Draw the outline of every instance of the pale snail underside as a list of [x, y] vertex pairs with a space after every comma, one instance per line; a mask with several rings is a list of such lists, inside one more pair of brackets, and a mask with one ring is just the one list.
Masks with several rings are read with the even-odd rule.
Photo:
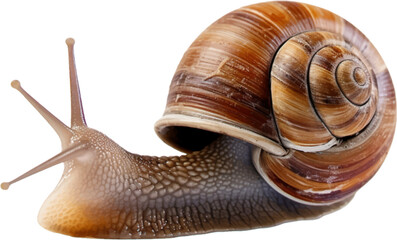
[[172, 81], [164, 115], [155, 125], [156, 132], [164, 141], [189, 154], [178, 157], [150, 157], [129, 153], [98, 131], [88, 128], [84, 118], [73, 54], [74, 40], [68, 39], [71, 82], [72, 116], [71, 127], [67, 127], [25, 92], [16, 80], [11, 85], [20, 91], [47, 120], [61, 138], [63, 152], [13, 181], [1, 185], [3, 189], [24, 178], [61, 162], [65, 163], [64, 173], [59, 184], [43, 205], [39, 214], [39, 223], [49, 230], [74, 236], [110, 238], [145, 238], [170, 237], [224, 230], [237, 230], [276, 225], [287, 221], [316, 218], [344, 206], [358, 189], [364, 185], [378, 170], [388, 152], [395, 130], [395, 94], [390, 75], [377, 51], [364, 35], [345, 20], [326, 10], [306, 4], [290, 2], [270, 2], [243, 7], [224, 16], [211, 25], [196, 39], [183, 56]]

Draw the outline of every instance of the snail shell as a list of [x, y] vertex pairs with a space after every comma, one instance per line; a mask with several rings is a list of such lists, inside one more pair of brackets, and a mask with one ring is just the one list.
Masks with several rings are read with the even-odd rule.
[[[306, 204], [330, 204], [350, 196], [373, 176], [385, 158], [391, 143], [395, 126], [395, 94], [390, 75], [380, 55], [371, 43], [358, 29], [342, 18], [326, 10], [306, 4], [287, 2], [273, 2], [247, 6], [225, 15], [210, 26], [194, 41], [181, 60], [172, 81], [164, 115], [156, 124], [156, 132], [166, 142], [182, 151], [195, 151], [208, 144], [217, 134], [227, 134], [254, 144], [263, 150], [254, 161], [257, 169], [265, 179], [283, 195]], [[379, 142], [379, 146], [372, 143]]]
[[[194, 98], [201, 95], [197, 93], [185, 94], [174, 94], [174, 101], [171, 92], [164, 117], [157, 123], [156, 128], [159, 134], [166, 141], [186, 151], [198, 150], [217, 136], [208, 132], [209, 130], [219, 133], [229, 133], [233, 136], [243, 139], [241, 133], [248, 133], [248, 138], [246, 140], [269, 152], [259, 152], [255, 163], [258, 170], [272, 186], [291, 199], [307, 204], [328, 204], [342, 200], [351, 195], [361, 185], [356, 181], [349, 181], [354, 184], [342, 192], [340, 186], [335, 187], [332, 176], [319, 174], [312, 171], [320, 169], [319, 173], [342, 175], [347, 171], [338, 171], [342, 168], [335, 166], [341, 162], [331, 163], [337, 157], [345, 161], [346, 149], [354, 149], [346, 163], [354, 167], [347, 170], [350, 176], [364, 169], [364, 183], [371, 177], [381, 164], [389, 146], [394, 129], [394, 113], [395, 109], [394, 91], [391, 85], [391, 80], [381, 58], [372, 61], [356, 51], [356, 47], [335, 32], [321, 27], [319, 33], [309, 30], [302, 31], [288, 30], [293, 34], [289, 37], [284, 36], [276, 41], [279, 45], [273, 55], [268, 53], [274, 63], [281, 62], [267, 68], [268, 78], [261, 80], [269, 84], [269, 88], [264, 91], [256, 83], [253, 89], [263, 93], [261, 97], [272, 96], [266, 100], [261, 99], [253, 103], [248, 112], [258, 114], [255, 110], [259, 109], [268, 114], [262, 117], [263, 122], [257, 120], [256, 125], [262, 125], [263, 138], [254, 127], [256, 120], [251, 119], [249, 123], [236, 123], [234, 119], [226, 120], [210, 111], [210, 117], [205, 109], [191, 111], [192, 103], [183, 101], [184, 97]], [[325, 38], [324, 42], [330, 41], [333, 46], [329, 50], [327, 45], [314, 47], [313, 54], [309, 54], [307, 49], [294, 49], [307, 53], [310, 69], [326, 68], [322, 72], [327, 76], [336, 76], [336, 79], [325, 83], [342, 90], [338, 92], [332, 92], [336, 96], [346, 96], [345, 100], [339, 100], [338, 104], [348, 103], [345, 108], [356, 107], [370, 113], [359, 124], [351, 126], [349, 120], [335, 125], [341, 124], [347, 129], [347, 133], [336, 133], [331, 130], [339, 131], [339, 127], [333, 128], [332, 120], [330, 125], [325, 124], [329, 115], [321, 115], [321, 111], [328, 112], [328, 106], [322, 100], [323, 93], [316, 91], [305, 94], [288, 95], [284, 100], [281, 96], [273, 98], [278, 93], [282, 94], [289, 91], [293, 91], [296, 86], [286, 82], [291, 75], [287, 71], [292, 71], [296, 68], [286, 68], [282, 59], [288, 57], [288, 49], [286, 54], [282, 54], [282, 46], [287, 46], [287, 40], [298, 42], [310, 35], [318, 35], [318, 39]], [[294, 114], [286, 116], [282, 110], [274, 107], [274, 102], [283, 100], [287, 101], [292, 95], [301, 104], [305, 103], [316, 110], [305, 110], [323, 121], [316, 125], [314, 137], [321, 135], [321, 139], [303, 138], [296, 139], [296, 134], [290, 134], [279, 125], [292, 121]], [[225, 92], [221, 97], [216, 96], [220, 103], [227, 102], [226, 107], [239, 104], [244, 106], [245, 102], [252, 95], [244, 95], [242, 90], [246, 90], [240, 83], [250, 81], [246, 79], [233, 78], [229, 79], [224, 76], [226, 69], [239, 74], [253, 73], [250, 68], [245, 69], [235, 62], [234, 55], [230, 58], [218, 59], [218, 65], [209, 74], [202, 76], [202, 81], [210, 85], [220, 85], [222, 80], [233, 81], [229, 86], [237, 87], [237, 91]], [[315, 15], [314, 13], [328, 14], [345, 25], [340, 28], [350, 28], [349, 24], [325, 10], [319, 9], [306, 5], [291, 3], [270, 3], [243, 8], [227, 15], [209, 28], [209, 29], [232, 16], [245, 16], [249, 20], [250, 15], [246, 15], [246, 9], [257, 8], [271, 10], [277, 10], [281, 16], [288, 12], [293, 12], [297, 14], [307, 11]], [[369, 155], [379, 155], [380, 157], [374, 165], [367, 165], [369, 159], [357, 157], [357, 151], [364, 146], [370, 148]], [[321, 62], [332, 50], [342, 54], [341, 60], [336, 59], [330, 67]], [[374, 140], [386, 141], [384, 147], [378, 150], [369, 145]], [[199, 141], [187, 143], [184, 137], [188, 136], [193, 132], [203, 137], [194, 139]], [[287, 177], [295, 175], [306, 181], [301, 187]], [[381, 111], [370, 107], [384, 103], [385, 99], [391, 100]], [[277, 80], [280, 87], [293, 87], [274, 92], [272, 86], [277, 84]], [[309, 81], [307, 85], [299, 86], [307, 90], [316, 90]], [[304, 127], [313, 125], [298, 118], [297, 122]], [[364, 93], [355, 96], [353, 88], [362, 88]], [[237, 95], [243, 95], [243, 102], [233, 103]], [[364, 168], [354, 168], [357, 162], [363, 160]], [[183, 116], [179, 122], [173, 122], [176, 115]], [[267, 132], [265, 124], [269, 124], [275, 128]], [[308, 163], [317, 163], [319, 167], [308, 167]], [[182, 62], [175, 75], [174, 82], [180, 72]], [[193, 130], [191, 127], [200, 127], [207, 131]], [[323, 156], [326, 156], [324, 163], [316, 161]], [[197, 123], [187, 126], [186, 119]], [[195, 76], [185, 75], [188, 80], [194, 80]], [[378, 63], [382, 68], [371, 66], [373, 62]], [[234, 118], [239, 118], [242, 111], [234, 114]], [[263, 102], [272, 104], [269, 108], [264, 107]], [[228, 123], [224, 128], [219, 128], [220, 124]], [[318, 184], [312, 187], [310, 180]], [[211, 100], [212, 95], [207, 95], [207, 100]], [[308, 131], [302, 131], [297, 134], [306, 134]], [[215, 110], [211, 105], [207, 110]], [[184, 134], [181, 129], [189, 130]], [[266, 72], [259, 68], [258, 72]], [[187, 83], [180, 80], [181, 85]], [[318, 27], [313, 23], [313, 29]], [[380, 112], [386, 115], [376, 115]], [[287, 129], [290, 124], [284, 124]], [[180, 140], [173, 138], [177, 135]], [[377, 84], [380, 80], [384, 84]], [[380, 133], [381, 127], [385, 131]], [[186, 53], [184, 59], [190, 54]], [[305, 97], [307, 101], [300, 100]], [[359, 109], [357, 115], [361, 115]], [[303, 117], [303, 113], [297, 116]], [[321, 131], [325, 134], [317, 134]], [[309, 72], [308, 76], [314, 75]], [[184, 86], [180, 88], [188, 89]], [[380, 90], [379, 86], [384, 86]], [[366, 107], [366, 103], [371, 103]], [[174, 104], [174, 108], [169, 106]], [[201, 141], [205, 137], [206, 141]], [[287, 176], [282, 175], [287, 172]], [[327, 185], [325, 189], [322, 185]], [[349, 59], [345, 60], [346, 55]], [[299, 131], [298, 127], [295, 131]]]

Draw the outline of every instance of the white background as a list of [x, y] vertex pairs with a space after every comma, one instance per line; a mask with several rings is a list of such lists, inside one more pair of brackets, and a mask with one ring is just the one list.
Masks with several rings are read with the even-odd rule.
[[[178, 153], [163, 143], [154, 133], [153, 124], [163, 113], [169, 85], [175, 69], [184, 52], [201, 31], [214, 21], [230, 11], [257, 1], [155, 1], [137, 2], [129, 1], [0, 1], [0, 182], [10, 180], [61, 151], [58, 137], [41, 117], [10, 85], [10, 80], [19, 79], [26, 90], [63, 121], [69, 125], [69, 89], [66, 45], [63, 41], [68, 37], [74, 37], [76, 41], [75, 52], [85, 112], [88, 125], [103, 132], [131, 152], [153, 155], [172, 155]], [[271, 228], [245, 231], [217, 233], [186, 237], [180, 239], [288, 239], [362, 239], [366, 238], [383, 239], [396, 239], [397, 196], [396, 191], [397, 152], [395, 141], [388, 156], [377, 175], [360, 191], [349, 205], [340, 211], [317, 220], [290, 223]], [[57, 184], [63, 169], [61, 164], [13, 186], [7, 191], [0, 191], [0, 239], [71, 239], [68, 237], [47, 231], [38, 225], [36, 217], [41, 204]], [[331, 10], [353, 23], [373, 42], [383, 57], [392, 75], [397, 79], [396, 14], [392, 1], [321, 1], [307, 0], [306, 2]]]

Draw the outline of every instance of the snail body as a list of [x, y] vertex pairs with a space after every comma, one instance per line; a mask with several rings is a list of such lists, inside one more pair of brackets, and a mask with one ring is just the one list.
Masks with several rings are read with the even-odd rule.
[[16, 179], [0, 186], [4, 189], [30, 175], [62, 162], [65, 168], [61, 181], [42, 206], [39, 215], [39, 223], [49, 230], [74, 236], [109, 238], [146, 238], [169, 237], [231, 229], [246, 229], [269, 226], [292, 220], [316, 218], [344, 206], [359, 188], [367, 182], [380, 167], [388, 151], [394, 134], [395, 122], [395, 95], [390, 76], [380, 56], [364, 35], [343, 19], [328, 11], [310, 5], [290, 2], [272, 2], [247, 6], [227, 14], [209, 27], [197, 38], [186, 52], [179, 65], [172, 81], [164, 115], [155, 125], [156, 133], [166, 142], [188, 154], [180, 157], [149, 157], [130, 153], [101, 133], [86, 126], [73, 56], [74, 40], [68, 38], [72, 106], [71, 127], [66, 126], [25, 92], [17, 80], [11, 85], [21, 92], [46, 119], [59, 135], [63, 149], [61, 153]]

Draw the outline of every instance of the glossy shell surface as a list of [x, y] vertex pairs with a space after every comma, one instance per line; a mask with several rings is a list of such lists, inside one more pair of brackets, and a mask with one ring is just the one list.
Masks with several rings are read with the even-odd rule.
[[324, 9], [301, 3], [285, 2], [270, 2], [243, 7], [224, 16], [207, 28], [193, 43], [183, 56], [172, 81], [164, 116], [156, 123], [156, 132], [166, 142], [182, 151], [192, 151], [205, 145], [219, 134], [225, 134], [245, 140], [263, 149], [260, 160], [255, 161], [256, 167], [266, 180], [283, 194], [295, 200], [309, 204], [329, 204], [349, 196], [369, 180], [379, 168], [389, 149], [395, 129], [395, 95], [390, 75], [380, 55], [368, 39], [351, 24], [342, 18]]

